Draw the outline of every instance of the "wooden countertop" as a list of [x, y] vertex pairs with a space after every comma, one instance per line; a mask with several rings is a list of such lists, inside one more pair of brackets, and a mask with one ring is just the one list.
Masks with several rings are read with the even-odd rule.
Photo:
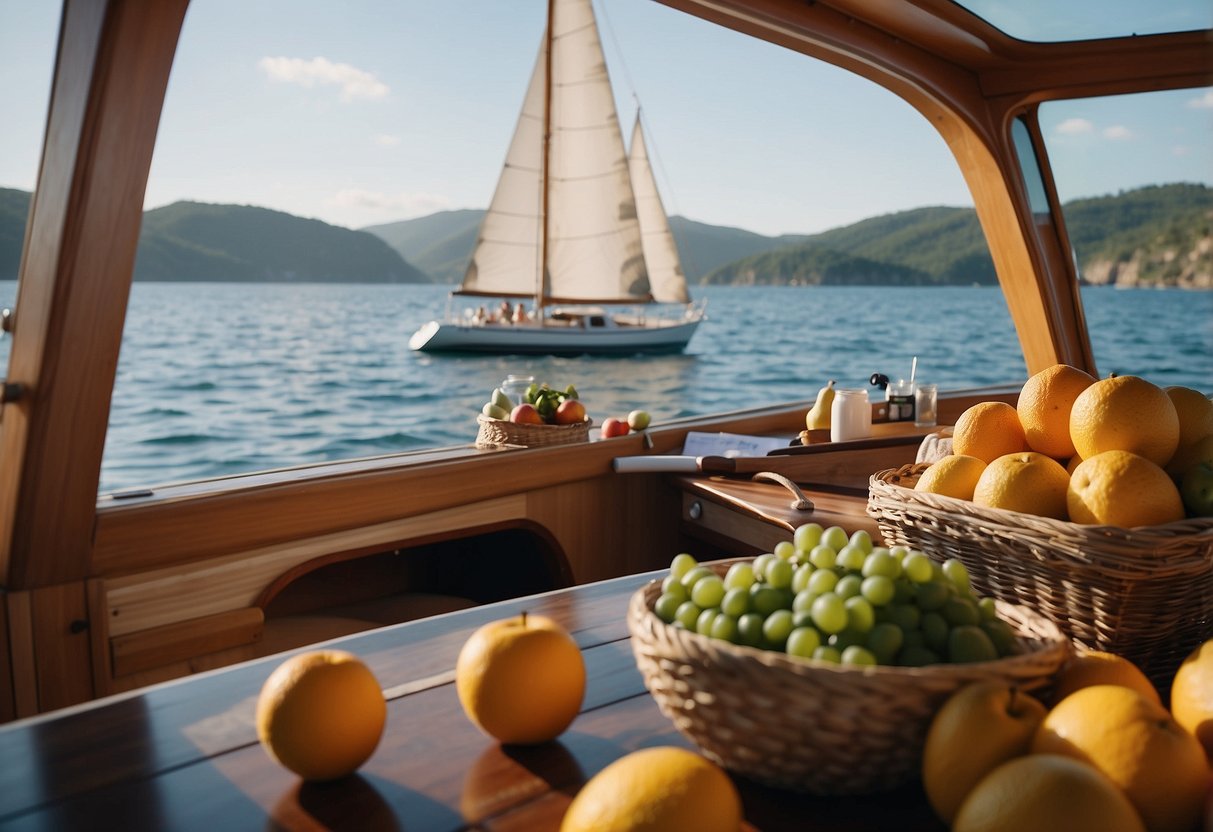
[[[650, 573], [508, 601], [369, 632], [328, 643], [359, 655], [377, 675], [388, 699], [388, 725], [377, 751], [356, 775], [327, 784], [306, 784], [271, 760], [257, 742], [254, 725], [255, 702], [261, 685], [284, 654], [0, 727], [0, 827], [44, 829], [191, 829], [554, 830], [579, 786], [609, 763], [638, 748], [665, 744], [690, 746], [658, 709], [634, 664], [626, 627], [626, 606], [631, 593], [661, 573]], [[484, 623], [526, 610], [555, 618], [571, 631], [584, 653], [589, 681], [581, 715], [558, 741], [535, 747], [503, 747], [481, 734], [463, 715], [453, 685], [455, 658], [470, 632]], [[879, 796], [840, 798], [811, 797], [761, 786], [736, 776], [750, 829], [775, 830], [812, 828], [842, 830], [876, 829], [894, 823], [902, 830], [941, 830], [917, 785]]]

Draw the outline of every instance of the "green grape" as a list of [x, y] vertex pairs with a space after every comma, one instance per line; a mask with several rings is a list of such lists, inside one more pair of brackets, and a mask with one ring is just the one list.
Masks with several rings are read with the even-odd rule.
[[855, 547], [850, 547], [848, 543], [839, 553], [838, 564], [851, 572], [860, 573], [867, 556], [862, 549]]
[[746, 561], [732, 564], [727, 572], [724, 581], [726, 589], [747, 589], [754, 583], [755, 575], [752, 565]]
[[791, 588], [794, 593], [798, 593], [806, 589], [809, 580], [814, 571], [813, 565], [807, 563], [800, 566], [794, 571]]
[[900, 562], [904, 563], [905, 558], [911, 553], [911, 550], [907, 547], [903, 545], [896, 545], [889, 548], [889, 551], [892, 556]]
[[867, 600], [875, 606], [884, 606], [893, 600], [895, 593], [895, 588], [893, 582], [889, 577], [882, 575], [873, 575], [863, 579], [861, 586], [861, 593]]
[[811, 627], [815, 628], [810, 610], [806, 609], [805, 610], [793, 611], [793, 623], [794, 629], [805, 627]]
[[671, 594], [680, 598], [680, 601], [688, 600], [689, 594], [685, 586], [683, 586], [679, 580], [670, 575], [665, 578], [662, 583], [663, 594]]
[[783, 560], [789, 560], [795, 555], [796, 550], [792, 542], [784, 540], [777, 543], [773, 549], [773, 554], [777, 557]]
[[978, 600], [978, 606], [982, 621], [989, 621], [997, 619], [997, 614], [995, 600], [989, 597], [985, 597]]
[[793, 613], [803, 612], [811, 610], [812, 605], [818, 596], [818, 593], [814, 593], [806, 589], [796, 594], [793, 600], [792, 609]]
[[845, 599], [857, 596], [861, 594], [862, 577], [857, 574], [849, 573], [840, 578], [834, 589], [834, 593]]
[[942, 659], [937, 653], [922, 645], [907, 645], [898, 653], [897, 662], [900, 666], [913, 667], [920, 667], [928, 665], [941, 663]]
[[865, 557], [862, 567], [862, 574], [865, 578], [873, 576], [884, 576], [890, 579], [894, 579], [900, 576], [902, 568], [900, 563], [886, 550], [873, 552]]
[[964, 663], [990, 661], [998, 658], [998, 651], [993, 642], [984, 630], [976, 626], [970, 625], [962, 625], [952, 629], [948, 637], [946, 656], [951, 663]]
[[718, 607], [721, 603], [726, 591], [722, 580], [718, 576], [712, 575], [701, 579], [691, 588], [691, 600], [701, 608], [709, 608]]
[[768, 616], [763, 624], [763, 636], [768, 643], [782, 647], [793, 629], [793, 616], [791, 610], [781, 609]]
[[861, 529], [853, 532], [849, 539], [849, 544], [857, 546], [864, 551], [865, 555], [873, 551], [874, 545], [869, 532], [865, 530]]
[[902, 562], [904, 574], [912, 581], [917, 584], [925, 584], [931, 580], [933, 573], [929, 557], [920, 552], [911, 552]]
[[839, 580], [838, 576], [834, 571], [826, 569], [819, 569], [812, 574], [808, 581], [807, 590], [815, 594], [820, 595], [833, 590], [836, 586]]
[[750, 605], [753, 610], [763, 616], [769, 615], [777, 610], [791, 605], [791, 597], [786, 597], [785, 593], [790, 596], [790, 589], [782, 590], [763, 585], [758, 591], [751, 594]]
[[793, 538], [793, 544], [797, 551], [802, 552], [810, 552], [820, 542], [823, 531], [823, 527], [816, 523], [809, 523], [799, 527], [794, 531]]
[[948, 623], [954, 627], [965, 625], [975, 625], [979, 623], [981, 617], [976, 604], [969, 599], [958, 597], [951, 597], [946, 601], [941, 610], [942, 615]]
[[800, 626], [794, 628], [788, 636], [786, 642], [786, 652], [791, 655], [807, 658], [811, 657], [816, 649], [821, 646], [821, 637], [819, 632], [811, 626]]
[[916, 631], [919, 627], [922, 613], [917, 606], [907, 603], [893, 603], [888, 608], [888, 622], [896, 625], [904, 631]]
[[904, 604], [911, 603], [915, 600], [917, 586], [903, 575], [894, 580], [894, 603]]
[[844, 605], [847, 611], [848, 617], [847, 628], [862, 633], [866, 633], [872, 629], [875, 624], [875, 617], [873, 608], [869, 602], [861, 596], [854, 596], [844, 600]]
[[877, 658], [873, 653], [861, 646], [857, 645], [853, 645], [846, 648], [841, 655], [841, 663], [844, 665], [851, 665], [874, 666], [878, 663]]
[[670, 573], [675, 579], [679, 579], [698, 564], [695, 558], [691, 555], [687, 553], [679, 553], [672, 559], [670, 567]]
[[840, 551], [849, 541], [849, 536], [845, 530], [838, 526], [831, 526], [823, 531], [821, 542], [831, 547], [836, 551]]
[[840, 663], [842, 658], [841, 653], [838, 649], [827, 645], [821, 645], [813, 651], [812, 659], [829, 662], [837, 664]]
[[753, 560], [752, 565], [753, 574], [756, 581], [764, 580], [765, 572], [768, 564], [772, 561], [776, 559], [776, 555], [769, 553], [759, 555]]
[[734, 588], [726, 591], [720, 603], [721, 611], [725, 614], [737, 618], [749, 611], [750, 601], [750, 592], [746, 589]]
[[950, 628], [947, 622], [939, 612], [924, 612], [920, 622], [920, 629], [923, 634], [926, 646], [933, 651], [941, 656], [946, 653], [947, 641]]
[[734, 643], [737, 643], [739, 639], [738, 619], [722, 612], [715, 617], [711, 627], [711, 637]]
[[925, 647], [925, 637], [921, 630], [915, 629], [913, 630], [903, 630], [903, 640], [902, 651], [911, 646], [918, 647]]
[[904, 643], [904, 634], [900, 627], [892, 623], [878, 623], [867, 636], [866, 646], [877, 658], [880, 664], [891, 664]]
[[866, 639], [866, 634], [845, 627], [841, 632], [828, 636], [828, 645], [834, 647], [840, 651], [845, 651], [846, 648], [852, 646], [864, 646]]
[[761, 646], [763, 639], [763, 625], [766, 619], [763, 615], [756, 613], [745, 613], [738, 621], [738, 637], [741, 644], [754, 647]]
[[917, 605], [923, 612], [938, 610], [942, 608], [951, 595], [948, 585], [933, 578], [928, 582], [918, 585], [916, 596]]
[[944, 574], [955, 588], [963, 592], [971, 592], [972, 590], [969, 573], [962, 561], [953, 558], [945, 561], [942, 567]]
[[809, 554], [809, 560], [815, 567], [823, 569], [828, 569], [833, 567], [837, 560], [837, 552], [830, 546], [823, 544], [819, 544], [812, 549]]
[[1013, 628], [1005, 621], [1001, 619], [994, 619], [980, 622], [979, 626], [987, 635], [995, 646], [1000, 656], [1016, 655], [1019, 651], [1019, 645]]
[[686, 601], [681, 604], [676, 611], [675, 618], [676, 623], [689, 630], [695, 631], [697, 620], [702, 610], [691, 601]]
[[707, 567], [703, 566], [695, 566], [684, 574], [679, 581], [689, 590], [700, 580], [716, 575], [713, 571]]
[[790, 561], [778, 559], [767, 562], [765, 573], [765, 579], [772, 588], [781, 589], [791, 587], [794, 568]]
[[710, 635], [712, 624], [719, 613], [718, 609], [713, 608], [709, 609], [703, 609], [696, 620], [695, 631], [700, 634], [705, 636]]
[[811, 609], [812, 616], [815, 624], [820, 631], [827, 634], [832, 634], [840, 632], [847, 626], [847, 613], [843, 600], [831, 592], [819, 596], [814, 602]]
[[656, 601], [654, 607], [654, 611], [663, 622], [672, 623], [675, 621], [677, 610], [684, 600], [670, 593], [663, 593]]

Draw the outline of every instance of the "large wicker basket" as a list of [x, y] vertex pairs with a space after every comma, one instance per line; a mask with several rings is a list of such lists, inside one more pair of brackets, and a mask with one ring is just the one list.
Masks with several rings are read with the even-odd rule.
[[[635, 592], [627, 609], [632, 648], [646, 686], [663, 712], [708, 758], [746, 777], [780, 787], [821, 794], [861, 794], [894, 788], [919, 777], [923, 747], [933, 714], [952, 693], [973, 681], [1002, 678], [1028, 691], [1047, 686], [1071, 649], [1057, 625], [1025, 608], [999, 603], [999, 614], [1016, 628], [1024, 653], [992, 662], [936, 665], [921, 668], [844, 666], [731, 644], [664, 623], [651, 609], [662, 589], [658, 580]], [[722, 575], [734, 560], [709, 565]]]
[[1195, 519], [1157, 526], [1130, 529], [1083, 525], [1004, 510], [979, 507], [968, 501], [912, 490], [925, 463], [877, 472], [870, 480], [868, 514], [875, 518], [886, 542], [919, 548], [938, 559], [959, 558], [967, 567], [977, 590], [1006, 602], [1030, 606], [1057, 623], [1078, 645], [1116, 653], [1136, 662], [1165, 693], [1180, 662], [1195, 646], [1213, 635], [1213, 519]]
[[481, 448], [503, 446], [540, 447], [571, 444], [588, 441], [589, 430], [592, 423], [588, 418], [580, 423], [569, 425], [535, 425], [514, 423], [507, 420], [493, 419], [482, 414], [477, 417], [479, 425], [476, 446]]

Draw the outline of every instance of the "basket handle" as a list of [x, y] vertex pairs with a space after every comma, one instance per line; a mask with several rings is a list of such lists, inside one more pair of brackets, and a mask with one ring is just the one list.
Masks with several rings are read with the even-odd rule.
[[789, 490], [795, 498], [791, 503], [790, 507], [794, 510], [803, 511], [814, 511], [814, 504], [795, 483], [785, 476], [769, 471], [764, 471], [752, 475], [752, 481], [766, 481], [775, 483], [783, 486]]

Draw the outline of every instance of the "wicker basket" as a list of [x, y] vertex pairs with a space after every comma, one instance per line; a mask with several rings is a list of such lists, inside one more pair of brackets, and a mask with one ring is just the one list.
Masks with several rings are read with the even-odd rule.
[[506, 445], [526, 447], [541, 447], [571, 444], [587, 441], [592, 421], [588, 418], [580, 423], [569, 425], [545, 425], [518, 424], [505, 420], [493, 419], [482, 414], [477, 417], [479, 428], [475, 446], [482, 448]]
[[[845, 666], [736, 645], [663, 623], [651, 609], [662, 589], [658, 580], [634, 593], [627, 613], [634, 655], [647, 687], [662, 711], [708, 758], [746, 777], [775, 786], [820, 794], [861, 794], [893, 788], [919, 777], [923, 747], [932, 717], [951, 694], [968, 683], [991, 678], [1004, 679], [1029, 690], [1045, 687], [1070, 653], [1069, 642], [1055, 624], [1025, 608], [1000, 603], [999, 614], [1016, 628], [1024, 653], [992, 662], [936, 665], [922, 668]], [[722, 576], [734, 560], [709, 564]]]
[[1115, 652], [1135, 662], [1165, 693], [1180, 662], [1196, 645], [1213, 635], [1213, 519], [1196, 519], [1136, 529], [1082, 525], [1005, 510], [982, 508], [968, 501], [912, 490], [925, 465], [919, 464], [881, 471], [871, 477], [868, 514], [875, 518], [887, 543], [916, 547], [939, 559], [958, 558], [967, 566], [975, 586], [981, 592], [1010, 603], [1027, 605], [1059, 624], [1064, 632], [1085, 648]]

